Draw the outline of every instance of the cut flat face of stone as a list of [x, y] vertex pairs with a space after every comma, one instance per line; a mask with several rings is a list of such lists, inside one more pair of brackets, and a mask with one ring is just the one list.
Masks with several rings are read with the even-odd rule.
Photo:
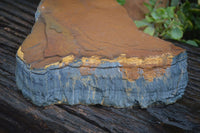
[[18, 87], [22, 92], [24, 96], [32, 100], [34, 104], [41, 106], [60, 103], [65, 103], [70, 105], [81, 104], [99, 104], [107, 106], [121, 107], [130, 107], [138, 104], [142, 107], [145, 108], [154, 103], [160, 103], [168, 104], [173, 103], [183, 95], [188, 80], [187, 69], [187, 56], [185, 50], [175, 46], [168, 42], [150, 36], [138, 30], [124, 8], [114, 0], [43, 0], [38, 8], [36, 15], [36, 20], [31, 33], [22, 44], [17, 53], [16, 79]]

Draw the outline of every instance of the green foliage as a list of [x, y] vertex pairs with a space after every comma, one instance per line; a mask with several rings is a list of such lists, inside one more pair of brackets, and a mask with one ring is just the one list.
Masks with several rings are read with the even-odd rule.
[[160, 37], [161, 38], [165, 38], [179, 40], [183, 35], [183, 26], [178, 17], [175, 13], [175, 7], [169, 7], [165, 8], [159, 7], [161, 8], [155, 8], [156, 6], [156, 0], [150, 0], [149, 3], [145, 3], [145, 6], [148, 8], [149, 12], [150, 13], [146, 14], [145, 19], [144, 19], [140, 21], [135, 21], [137, 27], [141, 28], [145, 28], [144, 31], [146, 33], [151, 35]]
[[188, 40], [184, 42], [187, 42], [185, 43], [192, 45], [196, 47], [198, 47], [198, 45], [196, 41], [192, 40]]
[[178, 6], [179, 2], [179, 0], [175, 0], [170, 4], [173, 6], [169, 6], [165, 8], [161, 7], [158, 7], [158, 3], [157, 0], [149, 0], [149, 3], [144, 3], [144, 5], [148, 8], [149, 12], [149, 13], [146, 14], [145, 19], [139, 21], [135, 21], [136, 26], [144, 30], [144, 32], [150, 35], [162, 38], [163, 39], [171, 39], [185, 42], [194, 46], [198, 46], [199, 42], [200, 39], [192, 38], [192, 40], [187, 40], [187, 41], [183, 39], [184, 35], [188, 32], [196, 30], [196, 31], [200, 31], [200, 9], [198, 4], [191, 4], [191, 3], [187, 1], [183, 4], [180, 6]]
[[185, 23], [183, 24], [187, 24], [186, 30], [189, 31], [196, 30], [200, 30], [200, 5], [192, 3], [191, 3], [188, 1], [186, 2], [181, 6], [180, 11], [181, 12], [185, 15], [185, 17], [183, 21], [187, 22]]
[[117, 0], [117, 1], [120, 5], [124, 5], [126, 1], [124, 0]]
[[200, 46], [200, 35], [199, 37], [200, 31], [200, 5], [199, 5], [196, 3], [191, 3], [188, 0], [179, 7], [179, 11], [177, 13], [179, 17], [179, 18], [184, 26], [184, 39], [187, 39], [186, 43], [187, 43], [194, 46]]
[[171, 0], [171, 1], [170, 5], [172, 6], [176, 6], [175, 7], [179, 5], [180, 0]]
[[150, 26], [149, 26], [145, 28], [144, 31], [146, 33], [151, 35], [152, 37], [154, 35], [155, 31], [154, 27]]

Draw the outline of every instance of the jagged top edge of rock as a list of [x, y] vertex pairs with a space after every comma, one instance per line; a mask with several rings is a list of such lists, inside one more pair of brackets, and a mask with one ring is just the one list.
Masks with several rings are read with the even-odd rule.
[[101, 64], [106, 62], [115, 63], [115, 62], [119, 63], [124, 67], [141, 67], [146, 68], [162, 66], [170, 66], [174, 57], [175, 56], [186, 50], [175, 46], [171, 43], [162, 40], [148, 35], [138, 30], [133, 21], [128, 15], [127, 11], [114, 0], [56, 0], [43, 0], [39, 6], [36, 15], [36, 20], [31, 33], [22, 44], [17, 53], [17, 56], [26, 63], [30, 65], [32, 69], [47, 68], [53, 66], [65, 66], [77, 61], [81, 62], [81, 66], [93, 67], [97, 67]]

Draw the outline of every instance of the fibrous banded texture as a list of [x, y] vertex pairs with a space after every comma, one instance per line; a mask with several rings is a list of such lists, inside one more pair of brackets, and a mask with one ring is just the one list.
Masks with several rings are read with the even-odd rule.
[[147, 35], [139, 31], [127, 13], [125, 9], [114, 0], [85, 0], [81, 1], [77, 0], [60, 0], [56, 1], [52, 0], [43, 0], [38, 8], [36, 15], [36, 22], [31, 32], [17, 52], [17, 63], [16, 76], [18, 88], [23, 92], [24, 96], [30, 99], [36, 104], [42, 106], [57, 103], [66, 103], [71, 105], [78, 104], [100, 104], [108, 106], [123, 107], [129, 107], [139, 103], [144, 108], [154, 103], [162, 102], [166, 104], [173, 103], [183, 95], [187, 82], [187, 56], [185, 50], [175, 46], [168, 42]]

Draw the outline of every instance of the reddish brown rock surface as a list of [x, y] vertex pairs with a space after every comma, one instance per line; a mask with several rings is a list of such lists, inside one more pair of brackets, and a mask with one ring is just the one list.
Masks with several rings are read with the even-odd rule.
[[144, 2], [148, 2], [150, 0], [126, 0], [126, 2], [124, 6], [128, 13], [131, 18], [135, 20], [140, 20], [144, 18], [145, 17], [145, 13], [149, 12], [148, 11], [148, 9], [144, 6]]
[[[183, 52], [183, 49], [177, 47], [172, 44], [145, 34], [139, 31], [125, 9], [114, 0], [85, 0], [81, 1], [77, 0], [61, 0], [57, 1], [53, 0], [45, 0], [39, 7], [40, 15], [32, 30], [32, 33], [27, 38], [22, 45], [21, 52], [24, 55], [19, 57], [22, 59], [33, 68], [43, 68], [47, 65], [57, 62], [61, 62], [63, 58], [70, 55], [75, 59], [79, 59], [83, 57], [89, 57], [96, 56], [100, 59], [106, 59], [113, 60], [122, 55], [126, 58], [136, 57], [142, 59], [149, 57], [158, 57], [164, 54], [168, 55], [163, 57], [168, 59], [169, 53], [171, 57]], [[170, 60], [168, 66], [171, 63]], [[164, 65], [162, 63], [158, 65]]]

